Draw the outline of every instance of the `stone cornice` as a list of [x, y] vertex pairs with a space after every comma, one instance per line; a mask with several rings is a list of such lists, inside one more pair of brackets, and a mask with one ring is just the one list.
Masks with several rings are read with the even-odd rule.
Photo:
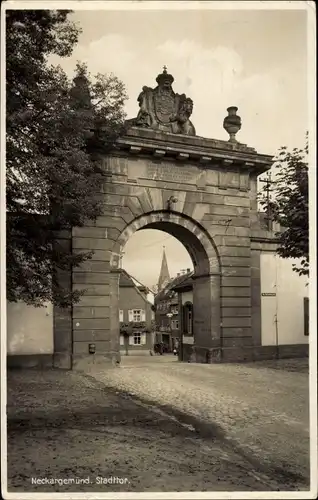
[[248, 147], [243, 144], [204, 138], [196, 136], [187, 136], [162, 132], [140, 128], [132, 127], [127, 131], [126, 135], [119, 138], [116, 143], [117, 151], [134, 156], [141, 156], [152, 157], [155, 159], [176, 160], [179, 162], [185, 162], [198, 163], [206, 168], [212, 168], [216, 166], [223, 167], [228, 170], [240, 168], [259, 174], [268, 170], [271, 166], [273, 162], [273, 157], [268, 155], [258, 154], [255, 149]]
[[279, 243], [279, 239], [274, 237], [253, 237], [252, 235], [251, 240], [251, 242], [260, 243], [278, 244]]
[[279, 242], [279, 235], [278, 231], [271, 231], [264, 229], [256, 228], [252, 228], [251, 235], [251, 241], [269, 243], [275, 243]]

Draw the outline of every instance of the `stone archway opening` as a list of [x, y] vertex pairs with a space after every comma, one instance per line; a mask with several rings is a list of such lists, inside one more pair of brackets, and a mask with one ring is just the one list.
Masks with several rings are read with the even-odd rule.
[[[192, 328], [193, 342], [182, 345], [182, 359], [186, 361], [190, 358], [198, 362], [206, 362], [211, 356], [211, 350], [216, 352], [221, 346], [220, 301], [220, 260], [213, 240], [197, 222], [179, 213], [164, 211], [156, 211], [138, 217], [125, 227], [115, 243], [111, 258], [111, 267], [113, 276], [117, 276], [121, 266], [120, 256], [130, 237], [136, 232], [148, 229], [153, 229], [161, 231], [174, 237], [185, 247], [192, 261], [194, 270], [192, 278], [193, 287]], [[119, 326], [116, 322], [115, 316], [113, 316], [113, 323], [110, 328], [118, 330]], [[113, 286], [118, 286], [118, 280], [113, 279]]]

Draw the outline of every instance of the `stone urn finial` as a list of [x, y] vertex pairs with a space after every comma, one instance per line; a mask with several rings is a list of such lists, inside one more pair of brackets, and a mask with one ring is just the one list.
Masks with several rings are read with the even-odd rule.
[[237, 142], [235, 137], [237, 133], [241, 128], [241, 119], [236, 113], [238, 109], [236, 106], [232, 106], [228, 108], [227, 107], [228, 114], [229, 115], [225, 117], [223, 124], [224, 129], [225, 129], [230, 136], [229, 141], [232, 142]]

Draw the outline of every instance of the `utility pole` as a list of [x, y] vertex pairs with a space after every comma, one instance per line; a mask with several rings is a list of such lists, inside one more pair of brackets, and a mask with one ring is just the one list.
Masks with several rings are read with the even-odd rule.
[[267, 171], [267, 178], [263, 180], [260, 180], [260, 182], [265, 183], [266, 199], [266, 221], [268, 230], [271, 231], [273, 226], [272, 222], [271, 203], [271, 195], [270, 193], [272, 192], [271, 185], [275, 183], [276, 182], [272, 181], [271, 171]]

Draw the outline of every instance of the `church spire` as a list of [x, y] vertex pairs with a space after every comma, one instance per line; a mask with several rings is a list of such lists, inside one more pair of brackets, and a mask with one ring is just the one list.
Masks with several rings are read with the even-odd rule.
[[165, 250], [165, 247], [163, 247], [163, 255], [162, 260], [161, 269], [158, 282], [158, 291], [161, 291], [170, 280], [170, 276], [167, 261]]

